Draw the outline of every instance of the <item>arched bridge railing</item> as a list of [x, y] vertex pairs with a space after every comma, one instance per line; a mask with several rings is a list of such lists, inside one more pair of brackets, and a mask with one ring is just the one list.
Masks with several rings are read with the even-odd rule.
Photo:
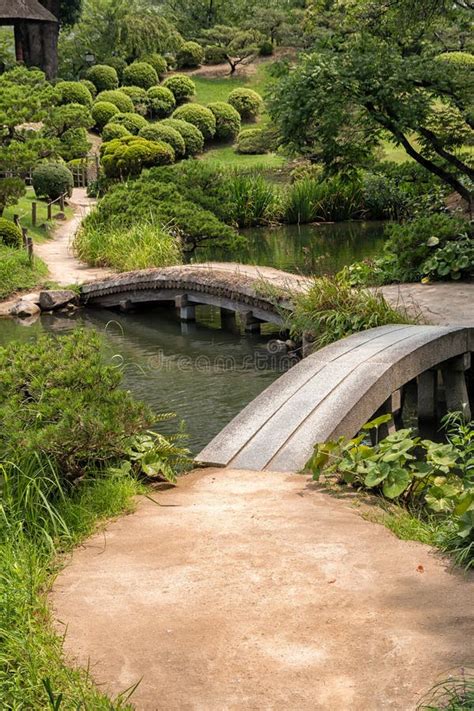
[[230, 319], [238, 313], [248, 332], [258, 331], [262, 322], [267, 322], [282, 326], [284, 322], [283, 311], [290, 307], [283, 297], [266, 294], [263, 280], [237, 273], [207, 270], [189, 267], [169, 267], [158, 269], [151, 269], [121, 274], [102, 280], [84, 284], [80, 292], [83, 304], [128, 310], [136, 306], [160, 302], [171, 302], [178, 310], [180, 318], [185, 321], [195, 320], [195, 306], [201, 304], [213, 305], [220, 308], [223, 321]]
[[342, 436], [353, 437], [376, 412], [397, 411], [397, 396], [404, 385], [417, 378], [418, 385], [418, 417], [434, 418], [436, 414], [438, 371], [442, 372], [447, 408], [453, 410], [464, 409], [468, 415], [468, 396], [464, 373], [470, 364], [470, 355], [474, 345], [474, 328], [404, 325], [389, 325], [358, 333], [334, 343], [307, 357], [278, 379], [237, 415], [196, 457], [197, 464], [256, 470], [299, 471], [311, 457], [314, 445]]

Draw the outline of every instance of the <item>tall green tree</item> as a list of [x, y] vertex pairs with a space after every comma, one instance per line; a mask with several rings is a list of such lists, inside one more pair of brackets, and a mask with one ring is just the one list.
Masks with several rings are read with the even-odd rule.
[[467, 60], [464, 65], [450, 60], [450, 49], [458, 50], [459, 37], [468, 22], [467, 9], [429, 0], [421, 14], [407, 12], [408, 4], [418, 5], [417, 0], [396, 0], [392, 3], [346, 0], [341, 15], [341, 2], [317, 1], [309, 12], [310, 30], [315, 35], [315, 51], [305, 56], [295, 68], [288, 71], [274, 90], [269, 109], [280, 127], [287, 144], [324, 163], [328, 170], [344, 170], [363, 165], [372, 155], [381, 138], [387, 136], [394, 144], [403, 146], [408, 155], [440, 178], [473, 207], [472, 183], [474, 176], [471, 154], [462, 147], [473, 140], [473, 65]]

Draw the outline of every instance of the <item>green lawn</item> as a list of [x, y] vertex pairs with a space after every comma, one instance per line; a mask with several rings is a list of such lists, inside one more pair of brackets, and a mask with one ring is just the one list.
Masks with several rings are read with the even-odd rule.
[[203, 153], [201, 159], [211, 163], [217, 164], [228, 167], [245, 168], [252, 168], [265, 170], [272, 169], [277, 169], [283, 166], [286, 162], [286, 157], [273, 153], [258, 155], [249, 155], [237, 153], [232, 146], [226, 145], [225, 146], [213, 147]]
[[30, 265], [26, 250], [22, 248], [16, 249], [0, 246], [0, 299], [5, 299], [15, 292], [34, 288], [45, 280], [48, 272], [46, 265], [39, 258], [35, 257]]
[[[16, 205], [7, 208], [4, 212], [3, 216], [8, 219], [13, 219], [14, 213], [20, 216], [21, 227], [26, 227], [30, 235], [37, 241], [43, 241], [48, 237], [51, 230], [55, 226], [54, 215], [59, 212], [59, 204], [53, 205], [53, 219], [49, 224], [47, 221], [47, 202], [37, 199], [32, 188], [28, 186], [26, 195], [20, 199]], [[32, 207], [33, 202], [37, 202], [37, 225], [33, 228], [31, 219]], [[68, 219], [72, 217], [73, 211], [71, 207], [66, 207], [65, 212]]]

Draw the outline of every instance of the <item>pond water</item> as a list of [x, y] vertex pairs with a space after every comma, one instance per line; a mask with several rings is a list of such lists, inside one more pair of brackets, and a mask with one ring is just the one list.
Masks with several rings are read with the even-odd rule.
[[124, 373], [124, 386], [138, 398], [148, 403], [156, 413], [173, 411], [179, 419], [159, 425], [159, 432], [169, 433], [176, 431], [179, 421], [184, 420], [189, 437], [188, 445], [195, 454], [216, 435], [241, 409], [289, 367], [288, 358], [271, 354], [267, 346], [271, 336], [271, 327], [265, 325], [263, 335], [253, 336], [221, 330], [218, 311], [209, 307], [197, 307], [197, 324], [181, 325], [171, 309], [159, 307], [150, 310], [124, 315], [105, 310], [91, 310], [79, 312], [75, 317], [45, 316], [29, 327], [10, 320], [0, 320], [0, 347], [14, 340], [29, 341], [43, 332], [58, 334], [65, 333], [80, 325], [97, 330], [104, 335], [107, 357], [111, 362], [120, 363]]
[[217, 248], [209, 245], [198, 248], [190, 260], [193, 262], [210, 261], [228, 261], [272, 267], [306, 275], [334, 274], [347, 264], [367, 258], [373, 257], [380, 253], [383, 245], [385, 222], [342, 222], [340, 223], [323, 223], [308, 225], [290, 225], [271, 228], [255, 228], [241, 231], [247, 238], [247, 243], [232, 249]]

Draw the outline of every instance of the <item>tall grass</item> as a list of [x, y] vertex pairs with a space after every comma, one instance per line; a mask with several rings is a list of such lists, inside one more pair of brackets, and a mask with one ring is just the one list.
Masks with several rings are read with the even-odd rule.
[[316, 349], [354, 333], [387, 324], [406, 323], [413, 323], [413, 319], [405, 311], [393, 309], [381, 294], [368, 290], [352, 288], [348, 281], [341, 276], [316, 278], [305, 292], [293, 294], [292, 299], [294, 308], [288, 319], [288, 326], [293, 336], [300, 337], [304, 333], [311, 335]]
[[47, 708], [108, 710], [132, 708], [126, 702], [127, 694], [113, 702], [96, 688], [86, 670], [72, 669], [65, 664], [61, 638], [53, 631], [46, 597], [58, 565], [58, 555], [68, 550], [91, 532], [100, 520], [131, 509], [134, 495], [143, 489], [132, 477], [107, 478], [84, 481], [72, 494], [64, 488], [52, 461], [30, 456], [20, 467], [11, 462], [0, 463], [0, 478], [2, 489], [2, 501], [0, 505], [0, 638], [0, 696], [3, 708], [42, 711]]
[[285, 197], [284, 208], [284, 220], [291, 224], [301, 224], [319, 221], [343, 221], [362, 217], [364, 212], [364, 198], [363, 187], [357, 179], [349, 180], [337, 176], [321, 181], [308, 177], [298, 180], [288, 187]]
[[33, 288], [46, 278], [48, 271], [46, 265], [36, 256], [31, 264], [25, 250], [7, 247], [0, 244], [0, 299], [6, 298], [15, 292], [20, 290]]
[[227, 184], [230, 202], [232, 206], [232, 219], [241, 227], [248, 227], [277, 221], [280, 215], [281, 203], [279, 191], [275, 185], [265, 179], [262, 175], [252, 172], [232, 172], [227, 178]]
[[80, 259], [94, 266], [107, 266], [120, 271], [126, 271], [145, 268], [170, 266], [182, 263], [182, 251], [179, 237], [157, 225], [152, 221], [144, 221], [140, 220], [130, 227], [124, 227], [113, 223], [109, 225], [94, 225], [93, 221], [83, 226], [76, 236], [74, 243], [75, 252]]

